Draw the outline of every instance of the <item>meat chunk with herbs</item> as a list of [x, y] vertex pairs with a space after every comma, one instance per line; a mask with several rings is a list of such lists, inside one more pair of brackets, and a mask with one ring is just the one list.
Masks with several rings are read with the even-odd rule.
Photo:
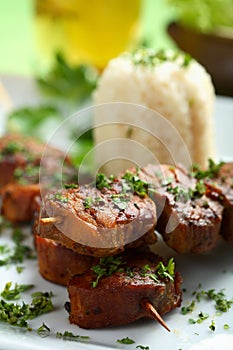
[[131, 191], [123, 190], [123, 185], [118, 180], [114, 180], [114, 185], [101, 187], [98, 183], [98, 188], [90, 186], [81, 186], [64, 190], [47, 196], [44, 201], [38, 228], [38, 234], [42, 237], [52, 239], [80, 254], [95, 256], [100, 256], [113, 255], [121, 252], [127, 247], [135, 247], [144, 243], [151, 244], [156, 241], [156, 236], [154, 230], [156, 223], [156, 209], [152, 200], [147, 196], [140, 197]]
[[[23, 137], [18, 135], [6, 135], [0, 139], [1, 158], [0, 163], [0, 188], [2, 199], [2, 214], [10, 221], [17, 223], [30, 221], [33, 217], [33, 202], [35, 197], [41, 195], [41, 191], [48, 191], [57, 186], [61, 186], [63, 181], [72, 182], [75, 177], [75, 170], [71, 165], [69, 158], [61, 151], [49, 146], [46, 147], [46, 156], [43, 157], [45, 146], [39, 142], [32, 139]], [[42, 158], [43, 162], [41, 167]]]
[[145, 301], [153, 305], [153, 306], [161, 316], [180, 306], [181, 300], [181, 279], [180, 274], [174, 271], [174, 263], [171, 258], [167, 264], [160, 258], [151, 253], [145, 255], [135, 251], [118, 256], [105, 258], [101, 258], [98, 265], [93, 266], [91, 270], [80, 276], [76, 275], [70, 281], [68, 285], [68, 290], [70, 302], [66, 305], [69, 312], [69, 319], [71, 323], [74, 323], [83, 328], [98, 328], [112, 326], [117, 326], [130, 323], [142, 318], [153, 318], [148, 311], [143, 305]]
[[212, 199], [207, 196], [207, 189], [203, 180], [198, 180], [188, 174], [186, 170], [181, 167], [176, 167], [165, 165], [155, 166], [151, 164], [140, 170], [139, 176], [147, 177], [149, 192], [151, 197], [155, 203], [157, 208], [158, 218], [156, 229], [163, 237], [168, 246], [180, 253], [193, 253], [198, 254], [207, 252], [215, 247], [220, 237], [220, 228], [222, 220], [223, 206], [219, 202]]

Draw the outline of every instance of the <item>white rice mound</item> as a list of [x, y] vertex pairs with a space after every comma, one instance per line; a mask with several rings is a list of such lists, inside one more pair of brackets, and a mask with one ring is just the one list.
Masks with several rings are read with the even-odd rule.
[[[214, 158], [213, 110], [215, 99], [215, 95], [211, 77], [201, 65], [193, 59], [186, 65], [181, 65], [182, 53], [179, 59], [168, 60], [152, 65], [134, 63], [130, 54], [123, 54], [109, 62], [100, 79], [98, 86], [93, 95], [94, 103], [98, 105], [113, 102], [124, 102], [136, 104], [134, 107], [120, 104], [114, 104], [106, 105], [95, 110], [94, 122], [97, 126], [103, 123], [120, 122], [129, 123], [129, 125], [117, 124], [99, 127], [94, 130], [95, 143], [99, 145], [104, 142], [118, 138], [128, 139], [137, 143], [138, 147], [132, 147], [133, 143], [119, 142], [113, 146], [109, 142], [109, 147], [97, 147], [96, 157], [99, 164], [103, 164], [116, 157], [118, 147], [119, 158], [127, 158], [142, 165], [151, 160], [151, 153], [160, 163], [181, 163], [187, 166], [193, 162], [205, 167], [208, 158]], [[127, 166], [124, 161], [119, 160], [115, 166], [105, 164], [105, 172], [110, 173], [118, 172]], [[138, 104], [157, 112], [163, 116], [162, 121], [144, 108], [139, 107]], [[137, 128], [131, 127], [135, 123], [143, 129], [150, 131], [155, 137]], [[148, 151], [149, 156], [145, 156], [145, 147]], [[148, 54], [144, 51], [143, 55]]]

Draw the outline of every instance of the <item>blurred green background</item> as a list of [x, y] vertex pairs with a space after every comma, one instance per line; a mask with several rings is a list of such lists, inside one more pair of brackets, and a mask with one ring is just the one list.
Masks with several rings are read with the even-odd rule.
[[[34, 0], [0, 0], [0, 74], [32, 75], [37, 73], [40, 66], [38, 55], [38, 47], [35, 39], [34, 12]], [[142, 36], [147, 39], [152, 47], [159, 48], [165, 48], [173, 45], [166, 32], [166, 25], [171, 17], [171, 12], [165, 0], [142, 0], [142, 6], [140, 22]]]

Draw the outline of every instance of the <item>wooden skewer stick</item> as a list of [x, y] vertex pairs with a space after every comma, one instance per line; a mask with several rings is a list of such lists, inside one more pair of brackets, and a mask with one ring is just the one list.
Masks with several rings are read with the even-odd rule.
[[157, 311], [152, 304], [147, 299], [143, 299], [141, 302], [141, 306], [156, 320], [168, 331], [170, 332], [170, 330], [166, 323], [165, 322]]
[[40, 221], [44, 224], [48, 224], [61, 223], [63, 221], [62, 217], [58, 216], [54, 217], [41, 218]]

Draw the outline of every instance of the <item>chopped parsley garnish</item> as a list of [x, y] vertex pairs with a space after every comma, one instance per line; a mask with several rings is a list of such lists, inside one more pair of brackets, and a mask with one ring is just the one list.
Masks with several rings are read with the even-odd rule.
[[181, 187], [177, 186], [174, 187], [170, 186], [167, 189], [167, 191], [174, 195], [174, 200], [177, 201], [179, 200], [185, 202], [189, 200], [194, 200], [202, 197], [206, 192], [206, 187], [202, 179], [199, 181], [198, 181], [193, 189], [191, 188], [189, 188], [186, 190]]
[[105, 276], [109, 276], [113, 274], [115, 272], [123, 272], [122, 264], [123, 266], [125, 263], [122, 259], [122, 257], [115, 257], [109, 256], [111, 257], [106, 257], [100, 258], [99, 264], [92, 267], [91, 270], [97, 275], [96, 280], [92, 282], [92, 286], [93, 288], [97, 287], [98, 284], [101, 277]]
[[115, 194], [111, 195], [111, 198], [114, 203], [116, 206], [117, 207], [121, 210], [125, 210], [128, 206], [128, 204], [130, 200], [129, 196], [127, 196], [124, 194]]
[[227, 324], [223, 324], [225, 325], [223, 326], [225, 330], [227, 330], [231, 327]]
[[148, 190], [149, 184], [146, 182], [141, 180], [137, 174], [133, 174], [132, 172], [128, 171], [121, 177], [123, 178], [128, 184], [133, 192], [140, 196], [141, 197], [143, 197], [148, 194]]
[[135, 347], [138, 349], [145, 350], [150, 350], [149, 346], [148, 346], [139, 345]]
[[207, 170], [201, 170], [200, 166], [198, 165], [193, 165], [191, 171], [191, 176], [192, 176], [199, 180], [209, 178], [209, 179], [214, 178], [218, 175], [220, 169], [224, 163], [224, 162], [215, 163], [212, 159], [209, 159], [208, 162], [208, 166]]
[[[96, 280], [91, 283], [93, 288], [97, 287], [99, 281], [101, 277], [105, 276], [109, 276], [116, 272], [125, 272], [130, 279], [135, 276], [134, 272], [132, 268], [128, 266], [125, 267], [126, 262], [122, 260], [122, 257], [106, 257], [100, 259], [100, 263], [92, 267], [92, 270], [97, 276]], [[139, 273], [141, 277], [148, 277], [152, 279], [156, 282], [158, 282], [160, 278], [167, 278], [173, 281], [174, 279], [174, 274], [175, 264], [172, 257], [166, 266], [160, 261], [156, 267], [151, 267], [148, 265], [144, 265], [141, 269], [140, 273]]]
[[109, 183], [112, 181], [108, 179], [103, 173], [100, 173], [96, 175], [96, 187], [100, 190], [104, 188], [109, 188], [109, 186], [110, 188]]
[[125, 337], [127, 338], [118, 339], [117, 342], [123, 344], [127, 345], [132, 344], [136, 343], [135, 342], [134, 340], [129, 338], [130, 337]]
[[193, 301], [189, 304], [191, 305], [186, 306], [184, 306], [181, 308], [181, 312], [184, 316], [185, 315], [189, 313], [193, 312], [193, 311], [195, 307], [195, 301]]
[[91, 207], [93, 204], [93, 199], [90, 197], [86, 197], [84, 201], [83, 202], [84, 208], [87, 209], [91, 208]]
[[71, 341], [89, 341], [90, 339], [90, 337], [88, 336], [74, 335], [72, 332], [66, 331], [64, 333], [58, 332], [56, 333], [56, 337], [60, 339]]
[[209, 324], [209, 329], [214, 332], [216, 329], [216, 325], [214, 320], [213, 319], [210, 325]]
[[60, 193], [55, 193], [57, 194], [53, 195], [53, 197], [63, 203], [68, 203], [69, 200], [68, 197], [65, 196]]
[[[24, 244], [23, 243], [25, 237], [24, 236], [23, 232], [18, 228], [13, 230], [12, 235], [12, 239], [15, 244], [13, 250], [9, 248], [4, 246], [5, 248], [3, 249], [4, 255], [7, 255], [2, 259], [0, 261], [0, 267], [12, 264], [22, 263], [26, 258], [29, 259], [33, 259], [36, 257], [32, 248]], [[2, 253], [3, 254], [1, 251], [0, 254]]]
[[1, 295], [4, 299], [9, 300], [15, 300], [20, 299], [21, 295], [21, 292], [23, 292], [31, 289], [35, 286], [32, 284], [21, 284], [21, 285], [16, 283], [14, 287], [12, 287], [12, 282], [7, 282], [4, 289], [1, 293]]
[[64, 188], [69, 189], [76, 189], [80, 186], [77, 184], [72, 184], [74, 183], [70, 184], [64, 184]]
[[28, 320], [32, 319], [42, 314], [47, 313], [53, 310], [53, 305], [51, 299], [53, 295], [51, 292], [47, 293], [38, 292], [32, 294], [32, 299], [30, 304], [23, 303], [19, 304], [13, 303], [12, 302], [8, 303], [3, 299], [0, 300], [0, 321], [6, 322], [12, 325], [17, 326], [24, 327], [28, 329], [29, 328], [28, 324]]
[[222, 290], [216, 293], [214, 289], [210, 289], [212, 290], [198, 292], [196, 296], [196, 298], [199, 302], [201, 299], [202, 298], [207, 298], [207, 299], [215, 301], [215, 306], [216, 310], [222, 312], [226, 312], [230, 309], [233, 304], [233, 298], [229, 300], [227, 299], [226, 298], [225, 294]]
[[49, 336], [50, 332], [50, 328], [43, 322], [41, 326], [37, 329], [37, 334], [38, 334], [43, 338]]
[[19, 143], [15, 141], [9, 141], [3, 149], [2, 148], [1, 154], [4, 155], [12, 155], [18, 152], [21, 152], [25, 150], [21, 143]]
[[131, 57], [134, 65], [142, 65], [146, 67], [153, 67], [157, 65], [161, 64], [165, 62], [177, 62], [177, 64], [181, 67], [187, 67], [190, 63], [192, 59], [190, 55], [186, 53], [170, 50], [159, 50], [157, 51], [153, 49], [149, 48], [141, 48], [132, 53]]

